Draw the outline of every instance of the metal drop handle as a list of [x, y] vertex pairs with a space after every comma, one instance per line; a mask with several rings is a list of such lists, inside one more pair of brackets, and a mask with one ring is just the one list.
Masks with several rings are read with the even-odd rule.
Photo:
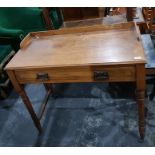
[[94, 71], [94, 80], [105, 80], [109, 79], [109, 75], [108, 72], [104, 71]]
[[48, 73], [37, 73], [36, 75], [36, 79], [39, 80], [44, 81], [49, 79]]

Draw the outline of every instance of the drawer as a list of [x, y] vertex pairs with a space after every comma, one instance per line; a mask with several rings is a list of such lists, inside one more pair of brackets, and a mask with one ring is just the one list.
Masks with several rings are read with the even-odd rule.
[[110, 66], [106, 67], [102, 66], [90, 66], [84, 67], [78, 66], [80, 67], [60, 67], [54, 68], [42, 69], [16, 70], [15, 73], [17, 80], [21, 83], [38, 83], [42, 82], [47, 83], [60, 83], [79, 82], [111, 82], [135, 81], [135, 67], [133, 66], [124, 67]]

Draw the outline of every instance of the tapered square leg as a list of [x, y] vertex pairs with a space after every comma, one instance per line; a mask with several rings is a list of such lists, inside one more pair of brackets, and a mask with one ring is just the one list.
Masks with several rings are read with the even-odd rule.
[[145, 111], [144, 100], [145, 92], [143, 91], [136, 91], [136, 99], [138, 107], [138, 111], [139, 123], [139, 130], [140, 136], [142, 140], [144, 139], [145, 127]]
[[136, 100], [138, 107], [138, 115], [139, 119], [138, 117], [139, 123], [139, 133], [142, 140], [144, 139], [145, 127], [145, 107], [144, 103], [145, 95], [145, 68], [144, 64], [138, 64], [140, 65], [136, 65]]
[[26, 107], [29, 113], [30, 114], [36, 128], [37, 128], [39, 132], [40, 134], [42, 130], [40, 122], [36, 115], [31, 103], [27, 95], [26, 94], [26, 93], [22, 85], [18, 83], [18, 82], [13, 71], [7, 71], [7, 72], [12, 83], [16, 91], [18, 92], [22, 99], [24, 104]]

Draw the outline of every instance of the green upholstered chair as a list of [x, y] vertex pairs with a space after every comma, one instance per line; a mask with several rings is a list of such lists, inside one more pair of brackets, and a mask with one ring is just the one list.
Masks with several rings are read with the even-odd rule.
[[[21, 7], [17, 8], [13, 7], [14, 8], [9, 8], [3, 7], [5, 8], [0, 8], [0, 27], [3, 28], [10, 30], [11, 33], [11, 30], [22, 30], [24, 33], [25, 36], [28, 32], [42, 30], [40, 31], [45, 30], [45, 25], [41, 15], [41, 9], [37, 8], [25, 8]], [[1, 34], [0, 34], [1, 37], [3, 35]]]
[[[61, 12], [58, 11], [58, 8], [46, 8], [49, 11], [46, 13], [44, 13], [45, 8], [26, 7], [14, 7], [10, 8], [4, 7], [5, 8], [0, 8], [0, 37], [12, 37], [17, 39], [15, 40], [20, 40], [26, 35], [30, 32], [39, 31], [43, 31], [49, 29], [56, 29], [60, 27], [62, 23], [59, 19], [62, 15]], [[16, 51], [19, 47], [19, 41], [16, 46]]]
[[4, 70], [5, 65], [7, 64], [10, 59], [14, 56], [16, 50], [17, 51], [19, 49], [19, 45], [21, 41], [24, 36], [24, 31], [19, 29], [11, 29], [5, 28], [0, 26], [0, 99], [2, 98], [6, 98], [9, 92], [9, 89], [11, 85], [7, 75], [5, 71]]
[[[19, 29], [12, 29], [4, 28], [0, 26], [0, 46], [3, 45], [8, 45], [10, 44], [16, 52], [19, 48], [20, 43], [21, 41], [24, 37], [24, 31]], [[2, 54], [0, 51], [0, 55]]]
[[[25, 9], [26, 8], [0, 8], [0, 51], [0, 98], [4, 98], [7, 97], [8, 92], [7, 91], [10, 84], [8, 77], [5, 71], [4, 72], [4, 68], [7, 63], [19, 48], [20, 41], [21, 41], [31, 28], [29, 24], [27, 24], [26, 23], [24, 28], [24, 20], [30, 18], [29, 22], [30, 21], [32, 20], [31, 16], [31, 12], [32, 14], [34, 13], [33, 17], [37, 18], [37, 15], [38, 11], [33, 11], [36, 9], [32, 9], [30, 12], [26, 12], [22, 14], [22, 11], [29, 10], [29, 8]], [[33, 21], [32, 26], [34, 23]], [[33, 26], [32, 29], [34, 28]], [[23, 28], [22, 26], [23, 24]]]
[[[43, 8], [24, 7], [17, 7], [19, 8], [12, 7], [14, 8], [0, 8], [0, 27], [6, 28], [9, 29], [14, 29], [23, 30], [26, 35], [28, 32], [37, 31], [42, 31], [48, 29], [46, 28], [47, 24], [45, 18], [47, 18], [43, 12]], [[59, 23], [59, 19], [58, 12], [57, 8], [50, 8], [49, 13], [49, 19], [50, 19], [52, 24], [51, 27], [51, 29], [53, 25], [53, 29], [59, 28], [61, 23]]]
[[3, 71], [3, 69], [6, 64], [15, 53], [15, 52], [10, 45], [0, 45], [0, 83], [3, 83], [6, 79], [5, 80], [6, 76], [6, 75], [3, 74], [4, 69]]
[[58, 8], [49, 8], [19, 7], [18, 8], [14, 7], [10, 8], [4, 7], [5, 8], [0, 8], [0, 98], [3, 98], [7, 96], [5, 89], [6, 89], [9, 82], [8, 76], [7, 75], [4, 70], [4, 68], [6, 64], [11, 58], [15, 53], [15, 51], [18, 51], [19, 47], [21, 41], [24, 37], [26, 35], [30, 32], [39, 31], [43, 31], [49, 29], [56, 29], [60, 27], [62, 23], [59, 19], [62, 15], [60, 11], [58, 11]]
[[2, 98], [6, 98], [8, 94], [9, 90], [9, 88], [11, 85], [7, 75], [5, 71], [4, 72], [4, 68], [8, 61], [14, 56], [15, 52], [12, 48], [11, 45], [0, 45], [0, 99]]

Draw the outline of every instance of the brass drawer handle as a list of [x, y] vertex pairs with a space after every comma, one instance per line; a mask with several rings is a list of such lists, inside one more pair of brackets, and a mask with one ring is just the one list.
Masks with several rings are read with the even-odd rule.
[[48, 73], [37, 73], [36, 75], [36, 79], [39, 80], [44, 81], [49, 79]]
[[109, 77], [108, 72], [104, 71], [94, 71], [94, 80], [105, 80], [109, 79]]

